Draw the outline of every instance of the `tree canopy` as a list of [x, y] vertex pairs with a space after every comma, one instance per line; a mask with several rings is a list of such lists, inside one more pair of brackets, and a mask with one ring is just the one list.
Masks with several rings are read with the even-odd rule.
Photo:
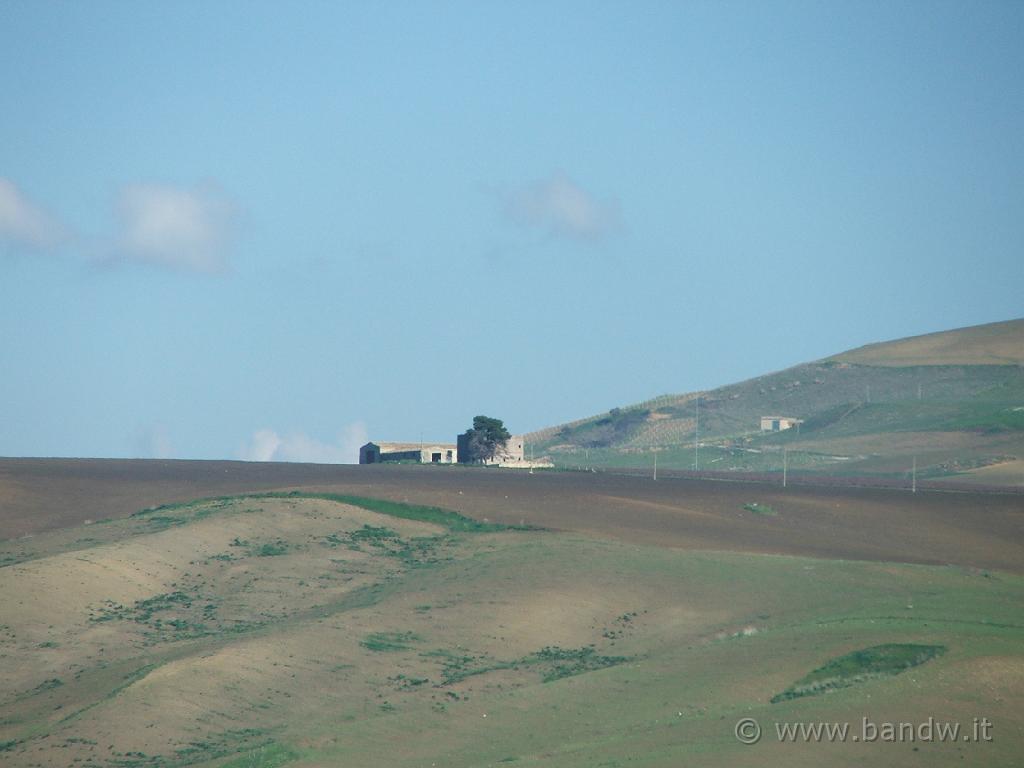
[[474, 417], [472, 427], [461, 436], [460, 445], [460, 461], [469, 462], [485, 462], [493, 459], [498, 450], [505, 445], [511, 436], [501, 419], [479, 415]]

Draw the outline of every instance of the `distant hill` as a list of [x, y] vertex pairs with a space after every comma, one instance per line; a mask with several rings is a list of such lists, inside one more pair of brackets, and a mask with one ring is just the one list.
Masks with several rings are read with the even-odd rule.
[[867, 345], [831, 358], [837, 361], [860, 365], [905, 367], [912, 366], [988, 365], [1024, 365], [1024, 318], [929, 334], [893, 341]]
[[[916, 459], [920, 477], [970, 479], [999, 484], [1024, 485], [1024, 318], [875, 344], [709, 391], [664, 396], [534, 433], [526, 438], [534, 455], [547, 454], [561, 466], [622, 467], [650, 466], [657, 452], [659, 465], [666, 468], [733, 471], [781, 471], [784, 453], [790, 471], [836, 474], [899, 475], [907, 473]], [[759, 424], [762, 416], [783, 416], [803, 420], [797, 429], [763, 434]]]

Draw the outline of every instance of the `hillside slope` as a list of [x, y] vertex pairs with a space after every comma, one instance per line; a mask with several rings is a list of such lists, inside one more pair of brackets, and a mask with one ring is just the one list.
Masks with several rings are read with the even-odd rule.
[[841, 354], [832, 359], [852, 364], [877, 366], [944, 365], [1024, 365], [1024, 318], [907, 338], [899, 340], [868, 345]]
[[[539, 431], [527, 437], [535, 454], [545, 453], [564, 466], [649, 466], [656, 451], [660, 465], [667, 468], [738, 471], [781, 471], [785, 449], [787, 467], [798, 471], [889, 475], [909, 472], [916, 457], [921, 474], [930, 477], [958, 476], [958, 480], [983, 470], [986, 483], [1024, 485], [1024, 320], [1014, 320], [872, 345], [706, 392], [668, 395], [572, 423]], [[804, 421], [797, 429], [772, 434], [760, 432], [761, 416], [787, 416]]]

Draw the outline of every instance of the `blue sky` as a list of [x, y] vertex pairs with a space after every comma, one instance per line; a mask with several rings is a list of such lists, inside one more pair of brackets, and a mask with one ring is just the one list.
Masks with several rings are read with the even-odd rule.
[[479, 412], [501, 417], [514, 432], [528, 431], [654, 396], [717, 386], [873, 341], [1024, 316], [1024, 5], [1012, 2], [820, 3], [251, 3], [5, 2], [0, 9], [0, 455], [354, 460], [353, 447], [367, 439], [453, 439]]

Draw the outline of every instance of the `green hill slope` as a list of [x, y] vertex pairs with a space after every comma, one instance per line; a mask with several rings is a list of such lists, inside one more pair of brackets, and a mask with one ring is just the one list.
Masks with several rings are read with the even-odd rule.
[[[563, 466], [649, 466], [657, 452], [660, 467], [686, 469], [752, 471], [781, 471], [783, 449], [790, 469], [843, 474], [899, 474], [908, 471], [916, 456], [922, 476], [967, 478], [974, 473], [989, 483], [1024, 484], [1024, 320], [1015, 320], [867, 346], [818, 361], [705, 392], [666, 396], [535, 433], [528, 438], [535, 454], [546, 454]], [[770, 415], [800, 419], [804, 423], [786, 432], [762, 433], [759, 420]]]

